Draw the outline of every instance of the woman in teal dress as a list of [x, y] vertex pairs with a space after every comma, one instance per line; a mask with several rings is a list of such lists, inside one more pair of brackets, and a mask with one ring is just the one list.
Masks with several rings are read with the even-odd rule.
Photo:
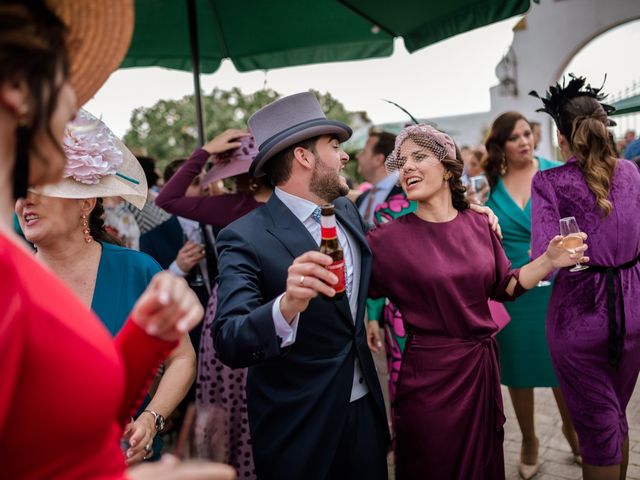
[[[16, 212], [25, 238], [36, 246], [36, 256], [67, 284], [86, 305], [91, 307], [112, 335], [116, 334], [124, 325], [134, 305], [150, 283], [153, 276], [162, 270], [156, 261], [146, 254], [116, 245], [117, 241], [105, 231], [103, 217], [104, 212], [101, 197], [124, 197], [140, 209], [145, 203], [147, 189], [143, 170], [135, 158], [104, 124], [86, 112], [80, 111], [65, 137], [64, 148], [68, 161], [62, 181], [54, 185], [48, 185], [29, 192], [27, 197], [16, 202]], [[169, 354], [164, 363], [164, 371], [153, 397], [147, 399], [136, 416], [124, 431], [123, 448], [128, 464], [159, 457], [161, 443], [157, 434], [162, 428], [165, 418], [170, 415], [186, 394], [195, 376], [195, 352], [186, 333], [178, 346]]]
[[[497, 336], [500, 349], [501, 383], [508, 386], [514, 408], [523, 437], [519, 472], [523, 478], [530, 478], [536, 474], [539, 468], [538, 453], [539, 443], [535, 433], [533, 387], [552, 387], [563, 422], [562, 430], [570, 445], [576, 462], [580, 462], [577, 437], [554, 373], [545, 335], [546, 311], [551, 292], [550, 282], [540, 282], [539, 286], [515, 301], [504, 303], [512, 320]], [[533, 156], [534, 141], [531, 127], [525, 117], [516, 112], [508, 112], [501, 115], [494, 121], [486, 141], [487, 155], [484, 165], [491, 189], [491, 195], [487, 204], [499, 217], [503, 235], [503, 246], [514, 268], [518, 268], [530, 261], [531, 247], [531, 180], [537, 172], [558, 166], [561, 163]]]

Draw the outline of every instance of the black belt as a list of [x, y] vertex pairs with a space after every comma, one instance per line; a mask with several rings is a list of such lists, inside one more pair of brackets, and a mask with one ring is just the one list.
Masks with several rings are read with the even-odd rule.
[[605, 273], [606, 279], [607, 305], [609, 333], [608, 346], [608, 361], [611, 366], [618, 369], [620, 364], [624, 348], [625, 328], [625, 313], [621, 279], [618, 283], [620, 296], [621, 307], [620, 323], [618, 327], [616, 307], [615, 277], [622, 270], [631, 268], [640, 262], [640, 256], [622, 265], [613, 267], [589, 265], [592, 272]]

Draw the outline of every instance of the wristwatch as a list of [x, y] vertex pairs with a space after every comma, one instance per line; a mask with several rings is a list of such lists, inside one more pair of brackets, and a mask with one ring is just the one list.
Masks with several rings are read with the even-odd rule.
[[153, 415], [155, 423], [155, 428], [157, 433], [160, 433], [165, 427], [165, 417], [160, 414], [154, 411], [150, 410], [144, 410], [143, 413], [146, 412], [152, 415]]

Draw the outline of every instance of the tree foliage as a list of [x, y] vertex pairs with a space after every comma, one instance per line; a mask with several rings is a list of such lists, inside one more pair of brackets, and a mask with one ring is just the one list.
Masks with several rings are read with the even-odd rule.
[[[197, 145], [197, 133], [194, 95], [188, 95], [178, 100], [160, 100], [150, 108], [140, 107], [133, 111], [131, 117], [131, 126], [124, 137], [125, 144], [134, 151], [145, 151], [147, 155], [156, 158], [161, 169], [167, 163], [174, 159], [188, 156]], [[202, 95], [205, 130], [205, 136], [207, 140], [229, 128], [246, 128], [248, 119], [255, 111], [280, 97], [279, 93], [271, 89], [262, 90], [251, 94], [245, 94], [238, 87], [227, 91], [216, 88], [211, 93]], [[340, 102], [328, 93], [322, 94], [314, 92], [328, 118], [350, 124], [351, 115]]]

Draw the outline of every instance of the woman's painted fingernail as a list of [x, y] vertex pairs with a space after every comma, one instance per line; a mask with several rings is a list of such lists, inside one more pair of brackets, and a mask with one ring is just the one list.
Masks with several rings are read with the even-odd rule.
[[161, 304], [167, 305], [168, 304], [170, 300], [170, 296], [168, 292], [164, 291], [162, 291], [159, 293], [159, 297], [158, 297]]

